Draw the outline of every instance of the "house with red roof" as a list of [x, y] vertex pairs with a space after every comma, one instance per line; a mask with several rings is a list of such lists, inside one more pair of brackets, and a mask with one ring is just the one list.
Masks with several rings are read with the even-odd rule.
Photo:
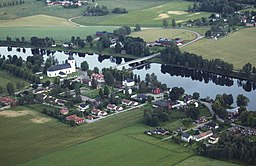
[[115, 110], [118, 111], [123, 111], [123, 107], [119, 106], [116, 106]]
[[17, 104], [17, 100], [15, 99], [13, 99], [9, 97], [0, 97], [0, 103], [4, 104], [2, 105], [10, 106], [8, 105], [13, 106]]
[[111, 110], [115, 110], [117, 106], [113, 104], [108, 104], [107, 107], [107, 109]]
[[98, 109], [92, 109], [91, 112], [92, 115], [99, 116], [104, 116], [108, 115], [108, 113], [104, 111], [102, 111]]
[[161, 89], [157, 87], [158, 88], [153, 88], [152, 91], [153, 94], [160, 94], [161, 93]]
[[91, 79], [93, 79], [97, 81], [98, 83], [102, 83], [105, 82], [104, 77], [104, 75], [102, 74], [93, 73], [91, 76]]
[[68, 121], [73, 121], [71, 120], [75, 121], [76, 124], [80, 124], [86, 121], [85, 120], [85, 119], [77, 116], [76, 114], [72, 114], [74, 115], [67, 116], [66, 119]]
[[123, 99], [122, 102], [123, 105], [130, 106], [132, 103], [132, 101], [125, 99]]

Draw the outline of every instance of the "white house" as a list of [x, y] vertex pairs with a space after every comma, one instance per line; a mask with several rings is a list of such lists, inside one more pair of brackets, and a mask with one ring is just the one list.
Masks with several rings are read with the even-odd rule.
[[131, 79], [127, 79], [123, 81], [122, 80], [122, 85], [128, 87], [134, 86], [135, 85], [135, 81]]
[[190, 134], [186, 133], [182, 133], [181, 137], [181, 141], [182, 140], [186, 142], [191, 142], [189, 141], [193, 138], [192, 137]]
[[201, 133], [198, 135], [194, 136], [194, 138], [193, 139], [198, 142], [199, 141], [200, 141], [209, 137], [213, 135], [213, 133], [210, 129], [209, 131]]
[[70, 74], [74, 72], [76, 72], [76, 63], [72, 55], [70, 55], [67, 61], [67, 63], [63, 64], [56, 65], [52, 66], [49, 68], [48, 68], [47, 72], [47, 76], [50, 77], [58, 77], [56, 76], [64, 77], [68, 74]]
[[239, 113], [239, 108], [241, 107], [235, 107], [237, 108], [227, 109], [225, 110], [229, 113], [227, 114], [231, 114], [235, 115]]

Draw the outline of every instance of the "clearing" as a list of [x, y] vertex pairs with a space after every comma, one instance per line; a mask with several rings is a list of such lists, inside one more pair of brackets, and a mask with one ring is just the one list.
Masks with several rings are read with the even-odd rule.
[[196, 35], [193, 33], [192, 32], [180, 29], [163, 29], [157, 28], [159, 29], [145, 29], [141, 31], [137, 32], [134, 32], [130, 35], [134, 37], [139, 37], [143, 38], [146, 42], [152, 42], [158, 40], [160, 38], [166, 38], [170, 39], [177, 38], [181, 38], [186, 41], [192, 40], [196, 38]]
[[194, 53], [208, 59], [218, 58], [231, 63], [233, 64], [235, 68], [242, 68], [243, 65], [249, 62], [253, 65], [256, 66], [256, 57], [255, 50], [256, 52], [255, 44], [256, 28], [254, 27], [255, 28], [250, 28], [242, 29], [217, 40], [209, 39], [203, 39], [196, 42], [192, 44], [182, 48], [182, 51], [186, 51], [189, 52]]

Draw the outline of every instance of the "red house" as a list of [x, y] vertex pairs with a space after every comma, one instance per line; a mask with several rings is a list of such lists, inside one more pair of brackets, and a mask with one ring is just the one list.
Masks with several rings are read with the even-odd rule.
[[79, 117], [75, 114], [68, 116], [66, 118], [67, 121], [71, 121], [71, 120], [75, 121], [76, 124], [79, 124], [84, 122], [85, 121], [84, 118]]
[[11, 106], [15, 106], [17, 102], [17, 100], [15, 99], [13, 99], [9, 97], [0, 97], [0, 103], [1, 103], [7, 106], [10, 105]]
[[152, 88], [152, 93], [155, 94], [160, 94], [161, 92], [160, 88], [154, 88], [153, 90]]

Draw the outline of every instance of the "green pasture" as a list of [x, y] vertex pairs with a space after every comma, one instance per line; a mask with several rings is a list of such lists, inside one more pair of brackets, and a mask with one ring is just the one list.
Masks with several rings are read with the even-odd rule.
[[[80, 144], [88, 141], [105, 135], [135, 124], [142, 121], [143, 112], [139, 110], [126, 112], [113, 116], [106, 118], [95, 123], [88, 124], [84, 124], [80, 126], [75, 127], [71, 127], [58, 121], [58, 120], [52, 118], [37, 112], [41, 111], [44, 106], [40, 105], [30, 105], [32, 106], [17, 107], [14, 109], [10, 109], [13, 111], [30, 111], [30, 114], [22, 116], [16, 117], [8, 117], [2, 116], [0, 111], [0, 126], [5, 126], [0, 129], [1, 134], [0, 139], [0, 157], [1, 165], [16, 165], [54, 152], [63, 150], [68, 147], [72, 146], [76, 147], [76, 144]], [[50, 118], [50, 122], [42, 123], [41, 124], [32, 122], [31, 119], [38, 118]], [[83, 153], [83, 156], [86, 156], [86, 153]]]
[[134, 37], [139, 37], [143, 38], [146, 42], [152, 42], [158, 40], [160, 38], [167, 38], [169, 39], [182, 38], [182, 39], [187, 41], [192, 40], [196, 38], [196, 35], [194, 33], [187, 31], [186, 31], [182, 29], [145, 29], [143, 30], [138, 32], [134, 32], [130, 35]]
[[186, 51], [189, 52], [194, 53], [208, 59], [219, 58], [225, 61], [229, 62], [233, 64], [235, 68], [242, 68], [243, 65], [249, 62], [253, 65], [256, 66], [256, 55], [255, 53], [256, 49], [255, 44], [256, 28], [245, 28], [247, 29], [242, 29], [217, 40], [211, 39], [203, 39], [196, 42], [192, 44], [182, 48], [182, 51]]
[[28, 86], [29, 84], [29, 83], [25, 81], [14, 76], [13, 76], [7, 72], [0, 70], [0, 85], [3, 89], [5, 94], [6, 92], [7, 94], [6, 86], [8, 83], [9, 82], [13, 83], [15, 90], [21, 90], [16, 88], [16, 83], [19, 82], [24, 82], [25, 86]]
[[[72, 20], [75, 22], [84, 25], [95, 25], [93, 24], [102, 25], [127, 25], [134, 26], [135, 24], [139, 24], [143, 26], [158, 26], [162, 27], [162, 20], [164, 19], [168, 19], [170, 24], [172, 19], [175, 19], [177, 23], [182, 23], [187, 21], [188, 20], [192, 20], [197, 19], [202, 17], [206, 17], [210, 15], [210, 13], [202, 12], [194, 13], [190, 13], [184, 12], [187, 10], [188, 6], [193, 4], [193, 2], [191, 2], [180, 0], [172, 0], [162, 4], [157, 5], [155, 4], [154, 6], [141, 8], [140, 10], [133, 10], [126, 14], [114, 15], [110, 15], [98, 17], [82, 17]], [[136, 6], [137, 2], [133, 1], [129, 1], [128, 3], [133, 6]], [[144, 0], [145, 5], [149, 2], [147, 0], [146, 4]]]
[[12, 27], [0, 28], [0, 40], [6, 40], [7, 35], [13, 39], [11, 40], [15, 40], [15, 38], [20, 37], [18, 38], [25, 37], [25, 40], [30, 40], [31, 36], [43, 37], [47, 37], [45, 36], [51, 37], [55, 40], [61, 42], [70, 41], [72, 36], [76, 36], [75, 37], [79, 36], [82, 38], [86, 38], [87, 35], [95, 35], [96, 31], [104, 31], [104, 30], [112, 32], [114, 29], [118, 29], [115, 27], [63, 27], [58, 26], [54, 27]]
[[199, 156], [194, 156], [192, 157], [191, 157], [187, 159], [176, 165], [177, 166], [189, 166], [193, 165], [200, 166], [238, 166], [238, 164], [231, 163], [224, 161], [217, 160], [203, 157]]

